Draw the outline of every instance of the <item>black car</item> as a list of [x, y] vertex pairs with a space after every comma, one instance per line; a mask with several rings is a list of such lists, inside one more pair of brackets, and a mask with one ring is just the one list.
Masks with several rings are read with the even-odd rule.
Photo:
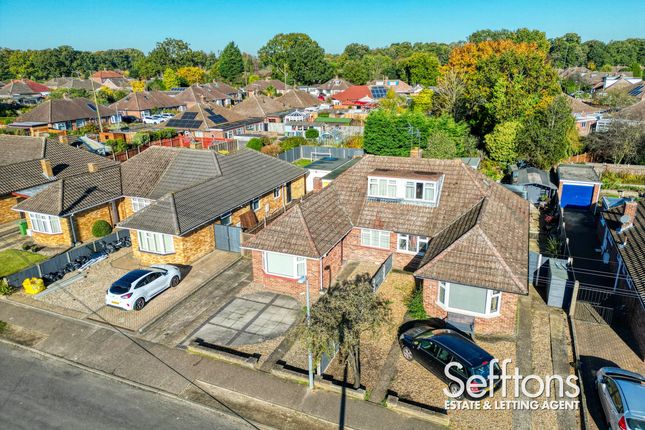
[[[450, 368], [449, 372], [456, 377], [464, 382], [464, 387], [469, 377], [479, 375], [488, 380], [490, 369], [490, 363], [494, 357], [458, 331], [446, 328], [439, 328], [423, 324], [407, 330], [400, 335], [399, 340], [404, 358], [410, 361], [415, 360], [432, 372], [447, 383], [452, 393], [457, 393], [459, 386], [456, 382], [450, 380], [444, 373], [446, 365], [452, 362], [459, 364]], [[502, 374], [499, 366], [496, 362], [493, 367], [495, 375]], [[496, 388], [500, 381], [498, 378], [493, 386], [482, 389], [486, 391]], [[471, 387], [473, 393], [478, 392], [477, 387]]]

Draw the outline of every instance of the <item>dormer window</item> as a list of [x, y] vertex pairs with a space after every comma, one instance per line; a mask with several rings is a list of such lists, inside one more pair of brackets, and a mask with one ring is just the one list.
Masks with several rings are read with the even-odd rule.
[[411, 200], [422, 201], [432, 203], [436, 202], [436, 192], [437, 182], [428, 182], [406, 181], [406, 189], [405, 200]]
[[397, 197], [397, 182], [395, 179], [377, 178], [369, 178], [369, 191], [368, 193], [370, 197], [385, 198], [393, 198], [393, 199]]

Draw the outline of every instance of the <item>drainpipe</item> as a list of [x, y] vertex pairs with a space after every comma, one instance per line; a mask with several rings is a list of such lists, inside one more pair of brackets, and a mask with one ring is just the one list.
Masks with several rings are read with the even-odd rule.
[[320, 277], [319, 275], [320, 281], [320, 290], [322, 293], [323, 289], [323, 258], [325, 257], [321, 257], [319, 261], [319, 269]]
[[70, 228], [71, 234], [72, 232], [73, 245], [76, 245], [77, 241], [76, 231], [75, 230], [74, 224], [73, 213], [69, 218]]
[[620, 276], [620, 271], [621, 273], [623, 262], [619, 255], [618, 258], [618, 266], [616, 274], [614, 286], [613, 291], [615, 292], [617, 288], [618, 281]]

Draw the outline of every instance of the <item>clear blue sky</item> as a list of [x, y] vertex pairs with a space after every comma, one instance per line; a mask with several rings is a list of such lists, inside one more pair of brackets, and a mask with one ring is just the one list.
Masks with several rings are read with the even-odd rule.
[[18, 49], [38, 49], [67, 45], [84, 50], [133, 47], [148, 52], [157, 42], [167, 37], [183, 39], [194, 49], [217, 52], [233, 39], [242, 50], [253, 53], [276, 33], [304, 32], [319, 42], [326, 51], [338, 54], [347, 43], [358, 42], [377, 47], [400, 41], [428, 41], [447, 42], [463, 40], [475, 30], [486, 28], [536, 28], [546, 32], [549, 38], [576, 31], [584, 40], [597, 39], [605, 41], [635, 37], [645, 37], [645, 0], [598, 1], [548, 0], [389, 0], [227, 0], [155, 0], [102, 0], [0, 0], [0, 46]]

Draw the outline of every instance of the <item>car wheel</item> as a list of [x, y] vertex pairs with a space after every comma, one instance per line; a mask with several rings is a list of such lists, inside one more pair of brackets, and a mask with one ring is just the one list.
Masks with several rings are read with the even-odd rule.
[[459, 391], [460, 388], [459, 385], [453, 382], [449, 386], [449, 391], [454, 395], [456, 399], [463, 399], [463, 391], [462, 394], [458, 396], [456, 395]]
[[170, 285], [172, 288], [176, 287], [179, 283], [179, 277], [175, 276], [171, 279]]
[[405, 346], [402, 349], [402, 353], [405, 359], [409, 361], [412, 361], [413, 359], [413, 354], [409, 347]]
[[135, 301], [134, 306], [134, 310], [138, 311], [144, 308], [145, 304], [145, 299], [142, 297], [141, 297]]

